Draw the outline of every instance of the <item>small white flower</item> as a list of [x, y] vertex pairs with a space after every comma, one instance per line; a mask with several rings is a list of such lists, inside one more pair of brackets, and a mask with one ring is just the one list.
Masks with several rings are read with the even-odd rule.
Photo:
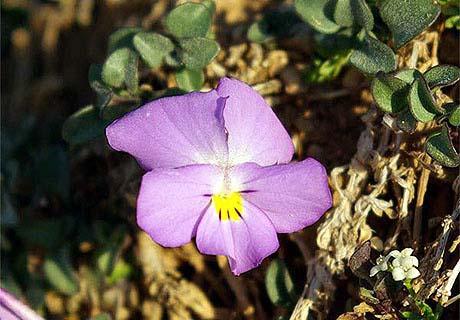
[[378, 272], [383, 271], [387, 271], [388, 269], [388, 262], [389, 256], [383, 257], [384, 256], [380, 256], [376, 261], [377, 265], [371, 268], [370, 273], [370, 277], [371, 277], [375, 276]]
[[[391, 272], [394, 280], [399, 281], [416, 278], [421, 275], [417, 268], [419, 264], [418, 259], [414, 256], [412, 256], [413, 251], [414, 250], [410, 248], [406, 248], [401, 251], [395, 250], [391, 251], [388, 255], [379, 257], [376, 262], [376, 266], [372, 267], [370, 271], [370, 276], [373, 277], [378, 273], [382, 271], [387, 271]], [[394, 259], [389, 264], [389, 260], [392, 258]]]
[[390, 252], [388, 256], [390, 256], [394, 258], [391, 264], [392, 274], [394, 281], [400, 281], [404, 280], [417, 278], [420, 274], [417, 268], [419, 264], [418, 259], [414, 256], [410, 255], [413, 253], [413, 249], [407, 248], [400, 252], [397, 250]]

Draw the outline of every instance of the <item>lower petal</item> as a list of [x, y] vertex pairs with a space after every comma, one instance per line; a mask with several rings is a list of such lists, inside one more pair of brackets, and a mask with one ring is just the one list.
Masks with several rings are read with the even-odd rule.
[[219, 170], [209, 165], [196, 165], [173, 169], [159, 169], [146, 173], [143, 178], [137, 202], [137, 221], [139, 226], [150, 235], [154, 241], [166, 247], [177, 247], [189, 242], [195, 235], [198, 222], [210, 203], [210, 195], [214, 186], [221, 179]]
[[225, 255], [228, 257], [231, 270], [236, 275], [240, 274], [256, 267], [261, 263], [263, 259], [273, 253], [278, 249], [279, 245], [276, 232], [271, 222], [264, 213], [250, 203], [244, 202], [244, 208], [241, 214], [242, 218], [236, 221], [232, 220], [220, 220], [218, 214], [215, 210], [212, 205], [208, 208], [200, 222], [197, 230], [196, 241], [199, 251], [205, 254], [220, 255]]

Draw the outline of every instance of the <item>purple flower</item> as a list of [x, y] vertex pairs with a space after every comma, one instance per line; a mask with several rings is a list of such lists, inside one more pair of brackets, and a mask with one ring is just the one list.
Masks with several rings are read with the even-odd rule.
[[5, 320], [45, 320], [38, 315], [27, 306], [18, 300], [12, 295], [5, 290], [0, 287], [0, 319]]
[[320, 163], [311, 158], [295, 163], [290, 163], [294, 150], [290, 137], [271, 109], [259, 94], [243, 82], [223, 77], [216, 89], [205, 93], [198, 92], [155, 100], [115, 121], [107, 128], [106, 133], [109, 143], [115, 150], [127, 152], [134, 156], [143, 168], [149, 171], [143, 177], [137, 203], [137, 223], [158, 243], [166, 247], [177, 247], [188, 243], [195, 236], [198, 250], [204, 254], [227, 256], [233, 273], [238, 275], [259, 265], [263, 259], [277, 250], [279, 245], [276, 233], [288, 233], [300, 230], [316, 222], [331, 205], [331, 197], [325, 169]]

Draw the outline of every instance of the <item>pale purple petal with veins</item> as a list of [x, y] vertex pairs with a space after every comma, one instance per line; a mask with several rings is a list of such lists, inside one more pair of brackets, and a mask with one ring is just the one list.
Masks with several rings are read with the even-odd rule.
[[276, 232], [270, 220], [256, 207], [249, 203], [243, 203], [242, 219], [235, 221], [226, 220], [221, 221], [212, 205], [208, 209], [199, 224], [197, 230], [196, 241], [199, 251], [205, 254], [220, 255], [226, 255], [229, 259], [230, 268], [235, 275], [238, 275], [256, 267], [261, 263], [263, 259], [273, 253], [278, 249], [279, 245]]
[[196, 165], [173, 169], [159, 169], [146, 173], [143, 178], [137, 202], [137, 221], [139, 226], [150, 235], [155, 242], [167, 247], [176, 247], [188, 243], [195, 235], [196, 227], [205, 209], [210, 203], [210, 196], [213, 191], [213, 186], [219, 183], [222, 179], [220, 170], [216, 166], [206, 165]]
[[222, 78], [216, 90], [220, 96], [227, 97], [224, 113], [225, 128], [228, 130], [228, 138], [229, 160], [231, 165], [240, 164], [246, 162], [254, 162], [263, 166], [289, 162], [293, 156], [294, 148], [288, 133], [271, 109], [260, 95], [256, 91], [246, 84], [238, 80], [227, 78]]
[[110, 146], [116, 150], [129, 153], [136, 158], [141, 165], [147, 170], [155, 168], [171, 168], [194, 164], [210, 164], [225, 163], [228, 158], [226, 136], [222, 115], [225, 102], [225, 98], [220, 97], [215, 90], [206, 93], [196, 92], [180, 96], [162, 98], [151, 102], [125, 115], [108, 126], [106, 130], [106, 135]]
[[288, 233], [300, 230], [316, 222], [332, 205], [332, 200], [325, 168], [316, 160], [310, 158], [300, 162], [266, 167], [262, 167], [252, 163], [245, 164], [235, 167], [231, 174], [232, 180], [238, 181], [238, 187], [242, 192], [243, 198], [259, 208], [269, 217], [278, 233]]
[[37, 314], [31, 309], [5, 290], [0, 287], [0, 319], [5, 320], [45, 320]]

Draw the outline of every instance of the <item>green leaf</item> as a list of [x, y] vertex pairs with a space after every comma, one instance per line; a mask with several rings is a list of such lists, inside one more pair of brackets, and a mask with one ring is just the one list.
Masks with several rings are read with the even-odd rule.
[[368, 31], [372, 30], [374, 25], [374, 19], [371, 11], [367, 3], [363, 0], [337, 0], [335, 7], [334, 14], [334, 19], [337, 24], [343, 27], [351, 27], [355, 25], [359, 25]]
[[410, 134], [414, 132], [416, 128], [417, 124], [417, 121], [412, 114], [409, 109], [407, 109], [397, 114], [396, 119], [396, 125], [397, 125], [399, 129]]
[[90, 318], [90, 320], [112, 320], [112, 318], [109, 313], [102, 313], [100, 314], [99, 314]]
[[89, 69], [88, 76], [89, 83], [92, 89], [96, 92], [97, 98], [95, 106], [100, 111], [104, 109], [110, 101], [112, 97], [113, 93], [111, 89], [105, 85], [102, 79], [102, 65], [98, 64], [91, 64]]
[[204, 83], [204, 75], [202, 70], [192, 70], [184, 68], [180, 70], [175, 73], [175, 77], [177, 84], [179, 88], [188, 91], [196, 91], [201, 89]]
[[135, 35], [133, 42], [136, 49], [142, 58], [145, 63], [151, 68], [155, 68], [159, 67], [162, 63], [164, 58], [171, 53], [174, 49], [174, 43], [168, 38], [157, 33], [142, 32]]
[[352, 0], [337, 0], [335, 5], [334, 14], [334, 21], [339, 25], [343, 27], [349, 27], [353, 26], [354, 22], [354, 19], [352, 11], [352, 3], [351, 5]]
[[401, 80], [410, 85], [411, 84], [412, 84], [416, 77], [416, 74], [419, 72], [415, 69], [406, 69], [400, 71], [395, 74], [395, 77]]
[[129, 27], [119, 29], [115, 32], [110, 35], [108, 43], [108, 49], [109, 55], [116, 50], [122, 48], [133, 48], [133, 37], [138, 33], [142, 31], [142, 28]]
[[380, 72], [373, 80], [371, 86], [372, 94], [376, 103], [381, 110], [385, 112], [392, 113], [396, 113], [408, 108], [408, 95], [410, 86], [402, 80], [390, 75], [385, 74]]
[[128, 56], [128, 61], [125, 67], [125, 81], [127, 89], [131, 94], [136, 95], [138, 91], [139, 79], [138, 68], [138, 64], [139, 56], [133, 52]]
[[374, 25], [374, 18], [372, 12], [367, 3], [363, 0], [351, 0], [351, 9], [355, 20], [357, 24], [364, 28], [365, 30], [370, 31], [373, 29]]
[[272, 10], [274, 11], [269, 11], [263, 15], [262, 19], [252, 24], [247, 32], [247, 36], [250, 41], [261, 43], [274, 38], [283, 38], [292, 36], [294, 32], [298, 31], [298, 25], [303, 22], [298, 16], [295, 11], [289, 10]]
[[212, 13], [208, 8], [208, 7], [202, 4], [189, 2], [178, 6], [170, 12], [166, 18], [165, 25], [167, 30], [173, 35], [178, 38], [199, 37], [205, 37], [207, 34], [212, 22]]
[[380, 71], [387, 73], [396, 69], [396, 57], [393, 51], [388, 46], [376, 39], [368, 35], [366, 35], [360, 47], [352, 52], [350, 59], [350, 63], [358, 69], [367, 74], [375, 74]]
[[96, 257], [98, 269], [105, 275], [108, 276], [113, 272], [114, 268], [119, 256], [126, 233], [126, 229], [123, 227], [119, 227], [111, 233], [110, 238], [106, 243], [104, 247], [98, 250], [96, 254], [97, 258]]
[[424, 77], [428, 84], [429, 88], [449, 86], [453, 84], [460, 80], [460, 68], [456, 66], [450, 65], [438, 65], [431, 68], [424, 73]]
[[78, 287], [78, 283], [74, 274], [74, 270], [71, 266], [69, 248], [65, 247], [60, 249], [57, 255], [50, 257], [45, 258], [43, 265], [43, 270], [46, 278], [51, 285], [56, 289], [63, 294], [68, 295], [72, 295], [77, 293], [79, 289]]
[[210, 14], [214, 14], [216, 10], [216, 6], [215, 1], [211, 0], [204, 0], [200, 3], [202, 4], [208, 8], [208, 10], [212, 13]]
[[460, 105], [455, 103], [451, 103], [447, 105], [449, 106], [444, 107], [447, 109], [447, 113], [449, 114], [448, 119], [449, 123], [453, 126], [455, 127], [459, 127], [460, 125]]
[[115, 284], [121, 280], [123, 280], [129, 278], [133, 272], [133, 267], [122, 259], [119, 259], [117, 263], [115, 265], [112, 272], [107, 279], [108, 285]]
[[261, 21], [254, 22], [249, 28], [247, 32], [247, 38], [252, 42], [261, 43], [266, 41], [269, 39], [273, 38], [268, 29], [268, 24], [263, 20], [259, 20]]
[[318, 59], [314, 59], [312, 65], [307, 69], [306, 74], [306, 82], [309, 83], [316, 83], [314, 84], [322, 83], [334, 80], [340, 73], [345, 65], [348, 63], [349, 58], [349, 54], [338, 54], [329, 59], [325, 60]]
[[441, 130], [429, 136], [426, 145], [426, 151], [431, 157], [437, 161], [442, 165], [448, 167], [456, 167], [460, 165], [460, 158], [457, 152], [454, 147], [449, 135], [448, 127], [445, 124]]
[[186, 68], [196, 70], [201, 69], [207, 66], [211, 60], [215, 58], [218, 53], [220, 49], [218, 43], [211, 39], [197, 37], [197, 38], [184, 39], [180, 41], [180, 45], [183, 51], [182, 54], [182, 60], [186, 67]]
[[284, 262], [280, 259], [276, 259], [271, 262], [266, 274], [265, 278], [265, 282], [267, 293], [272, 303], [276, 305], [281, 305], [288, 306], [292, 304], [295, 296], [295, 290], [293, 282], [288, 270]]
[[428, 122], [434, 119], [437, 115], [442, 113], [439, 109], [436, 104], [429, 88], [425, 80], [421, 74], [417, 72], [414, 82], [412, 83], [409, 95], [409, 103], [410, 109], [414, 117], [419, 121], [424, 122]]
[[295, 0], [295, 6], [296, 10], [303, 20], [311, 26], [318, 31], [322, 33], [333, 33], [337, 32], [341, 27], [335, 23], [332, 18], [333, 16], [333, 2], [330, 0]]
[[395, 45], [398, 48], [404, 45], [418, 35], [432, 24], [436, 20], [440, 13], [440, 7], [431, 0], [383, 0], [380, 6], [380, 14], [383, 20], [389, 28], [392, 34]]
[[356, 36], [351, 28], [347, 28], [333, 34], [329, 34], [315, 33], [314, 38], [316, 44], [315, 48], [319, 54], [325, 58], [330, 58], [338, 54], [342, 55], [349, 53], [351, 49], [355, 48], [357, 40]]
[[100, 119], [98, 110], [94, 106], [90, 105], [81, 109], [69, 117], [63, 124], [62, 135], [64, 140], [71, 145], [75, 145], [84, 143], [103, 135], [105, 128], [109, 123]]
[[456, 16], [452, 16], [446, 19], [445, 23], [445, 27], [449, 29], [451, 28], [455, 28], [456, 30], [460, 30], [460, 15], [454, 15]]
[[141, 100], [138, 98], [126, 98], [118, 96], [114, 96], [112, 102], [104, 109], [100, 115], [104, 121], [104, 123], [108, 124], [114, 120], [119, 118], [129, 112], [134, 110], [140, 106]]
[[122, 87], [125, 82], [129, 82], [129, 85], [132, 86], [135, 80], [132, 72], [137, 66], [136, 62], [137, 60], [137, 54], [132, 50], [128, 48], [122, 48], [116, 50], [108, 57], [103, 66], [102, 71], [102, 78], [105, 83], [113, 87], [119, 88]]

